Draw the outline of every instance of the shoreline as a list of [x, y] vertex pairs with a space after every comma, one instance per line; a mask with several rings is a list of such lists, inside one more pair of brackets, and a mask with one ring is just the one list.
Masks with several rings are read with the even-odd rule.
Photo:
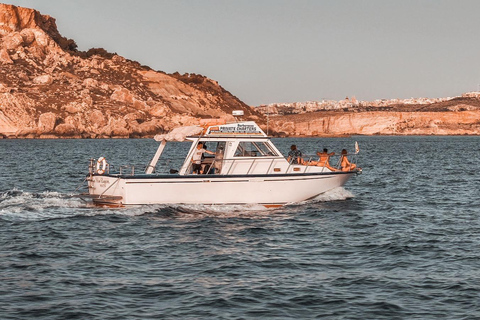
[[[274, 138], [286, 138], [290, 139], [295, 138], [316, 138], [320, 139], [325, 138], [350, 138], [355, 136], [364, 137], [480, 137], [480, 134], [476, 133], [468, 134], [398, 134], [373, 134], [369, 135], [365, 134], [361, 134], [351, 133], [353, 134], [337, 135], [294, 135], [290, 136], [280, 135], [269, 135], [269, 137]], [[107, 137], [94, 137], [68, 136], [64, 137], [60, 136], [19, 137], [15, 136], [8, 136], [0, 135], [0, 140], [110, 140], [143, 139], [153, 139], [154, 136], [134, 137], [123, 136]]]

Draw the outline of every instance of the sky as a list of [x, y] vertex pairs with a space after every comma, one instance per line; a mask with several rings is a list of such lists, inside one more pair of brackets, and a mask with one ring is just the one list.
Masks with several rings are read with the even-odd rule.
[[271, 103], [338, 100], [354, 96], [359, 100], [366, 100], [420, 97], [441, 97], [456, 96], [468, 91], [480, 91], [480, 0], [228, 0], [2, 0], [6, 3], [35, 9], [56, 19], [58, 29], [63, 36], [75, 40], [79, 50], [85, 51], [91, 48], [100, 47], [160, 71], [201, 74], [215, 80], [239, 99], [252, 106]]

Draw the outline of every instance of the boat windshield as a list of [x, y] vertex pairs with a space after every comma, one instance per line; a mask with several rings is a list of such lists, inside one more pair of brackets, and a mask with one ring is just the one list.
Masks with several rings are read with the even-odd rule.
[[276, 152], [271, 148], [264, 142], [251, 142], [243, 141], [238, 144], [237, 149], [235, 153], [235, 157], [249, 157], [270, 156], [277, 156]]

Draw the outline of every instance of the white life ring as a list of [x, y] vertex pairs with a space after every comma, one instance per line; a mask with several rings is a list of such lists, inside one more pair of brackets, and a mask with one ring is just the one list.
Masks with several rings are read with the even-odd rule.
[[101, 157], [97, 160], [96, 167], [96, 173], [101, 175], [105, 173], [107, 165], [107, 161], [106, 161], [105, 157]]

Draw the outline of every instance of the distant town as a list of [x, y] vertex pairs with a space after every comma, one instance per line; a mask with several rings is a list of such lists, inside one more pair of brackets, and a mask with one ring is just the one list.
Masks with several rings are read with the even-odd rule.
[[381, 108], [396, 105], [401, 105], [405, 106], [410, 105], [428, 105], [448, 101], [459, 97], [470, 98], [480, 98], [480, 91], [476, 92], [468, 92], [456, 97], [430, 98], [389, 99], [379, 99], [372, 101], [365, 101], [357, 100], [355, 96], [338, 101], [332, 100], [312, 101], [288, 103], [275, 103], [257, 106], [257, 110], [265, 114], [275, 115], [276, 114], [295, 114], [320, 111], [356, 110], [356, 108], [367, 107]]

